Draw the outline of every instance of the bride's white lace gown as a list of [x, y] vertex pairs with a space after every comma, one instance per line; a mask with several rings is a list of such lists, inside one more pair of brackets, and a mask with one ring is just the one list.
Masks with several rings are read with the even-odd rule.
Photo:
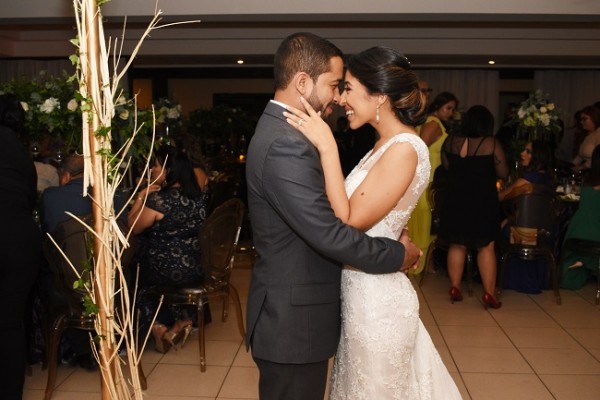
[[[371, 275], [346, 267], [342, 273], [342, 326], [340, 342], [336, 353], [330, 385], [330, 400], [437, 399], [461, 399], [460, 394], [452, 378], [449, 374], [419, 317], [419, 304], [416, 292], [407, 276], [403, 273]], [[414, 147], [418, 155], [418, 163], [415, 175], [406, 193], [393, 210], [367, 232], [371, 236], [398, 238], [419, 198], [429, 181], [430, 166], [427, 147], [418, 136], [408, 133], [402, 133], [393, 137], [374, 153], [370, 151], [348, 176], [346, 180], [346, 191], [349, 197], [368, 174], [369, 170], [393, 143], [408, 142]]]

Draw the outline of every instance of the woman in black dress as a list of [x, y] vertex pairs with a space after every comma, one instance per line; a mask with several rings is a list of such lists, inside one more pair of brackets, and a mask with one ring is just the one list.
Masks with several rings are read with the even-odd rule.
[[439, 236], [450, 243], [447, 262], [451, 285], [450, 294], [451, 302], [463, 300], [460, 288], [465, 260], [468, 249], [477, 249], [477, 261], [484, 289], [483, 301], [484, 307], [500, 308], [501, 304], [494, 297], [496, 274], [496, 260], [494, 242], [500, 232], [500, 211], [496, 182], [497, 178], [505, 179], [508, 174], [508, 168], [502, 146], [492, 135], [494, 119], [487, 107], [477, 105], [470, 108], [464, 115], [460, 134], [449, 136], [442, 148], [442, 163], [448, 172], [446, 191], [441, 212], [441, 221]]
[[[156, 158], [152, 168], [152, 179], [157, 181], [138, 194], [128, 217], [129, 226], [133, 228], [133, 234], [141, 234], [142, 249], [140, 255], [140, 278], [138, 296], [138, 305], [142, 324], [149, 325], [156, 311], [157, 305], [156, 300], [144, 295], [148, 290], [156, 286], [183, 287], [203, 282], [203, 271], [200, 263], [201, 253], [198, 238], [200, 227], [208, 215], [208, 192], [206, 186], [200, 187], [191, 162], [186, 154], [174, 147], [166, 146], [156, 151]], [[191, 329], [192, 322], [178, 307], [162, 306], [152, 329], [157, 351], [164, 353], [183, 335], [184, 342]], [[147, 202], [142, 204], [148, 192]]]
[[5, 399], [21, 399], [22, 395], [26, 362], [26, 338], [24, 320], [27, 299], [36, 277], [42, 259], [40, 231], [32, 216], [36, 200], [37, 175], [33, 162], [27, 150], [17, 138], [17, 133], [23, 128], [24, 112], [18, 99], [12, 95], [0, 95], [0, 317], [0, 398]]

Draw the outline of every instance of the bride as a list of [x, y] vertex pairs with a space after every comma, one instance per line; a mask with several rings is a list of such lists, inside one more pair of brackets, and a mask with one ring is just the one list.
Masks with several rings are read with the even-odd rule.
[[[411, 71], [409, 61], [393, 48], [373, 47], [349, 58], [341, 102], [345, 108], [351, 129], [355, 129], [369, 122], [377, 131], [378, 137], [373, 149], [365, 156], [344, 181], [335, 140], [329, 127], [303, 98], [307, 113], [291, 107], [284, 114], [290, 124], [300, 130], [318, 149], [325, 176], [327, 195], [337, 218], [373, 236], [399, 238], [419, 197], [427, 185], [430, 172], [427, 147], [412, 128], [421, 121], [425, 100], [418, 87], [418, 77]], [[405, 273], [378, 275], [366, 274], [350, 266], [345, 266], [342, 275], [342, 329], [330, 383], [330, 399], [461, 399], [460, 394], [419, 318], [419, 305], [417, 295]]]

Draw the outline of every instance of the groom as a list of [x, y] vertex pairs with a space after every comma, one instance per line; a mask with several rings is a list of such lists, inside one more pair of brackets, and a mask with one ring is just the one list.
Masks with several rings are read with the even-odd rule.
[[326, 40], [309, 33], [296, 33], [284, 39], [277, 51], [274, 62], [275, 95], [260, 119], [248, 150], [247, 167], [248, 199], [254, 242], [259, 258], [254, 266], [247, 308], [247, 344], [260, 371], [259, 390], [261, 400], [322, 400], [325, 392], [328, 361], [336, 350], [340, 332], [340, 291], [341, 263], [351, 265], [370, 273], [380, 274], [394, 272], [410, 267], [418, 261], [419, 249], [404, 235], [399, 242], [381, 238], [371, 238], [337, 219], [325, 194], [325, 182], [317, 150], [301, 133], [286, 123], [283, 113], [287, 104], [301, 109], [300, 96], [306, 98], [314, 109], [328, 116], [340, 95], [338, 87], [343, 77], [342, 51]]

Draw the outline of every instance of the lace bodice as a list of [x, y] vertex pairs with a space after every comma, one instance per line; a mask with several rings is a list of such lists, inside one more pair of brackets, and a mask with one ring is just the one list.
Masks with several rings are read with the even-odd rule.
[[[346, 179], [345, 186], [348, 197], [358, 188], [370, 170], [390, 146], [396, 143], [408, 142], [412, 145], [416, 152], [418, 157], [418, 161], [415, 175], [405, 194], [397, 204], [395, 208], [366, 233], [370, 236], [386, 237], [396, 239], [400, 236], [402, 230], [406, 224], [421, 194], [425, 189], [429, 181], [430, 171], [429, 154], [428, 149], [424, 142], [417, 135], [409, 133], [400, 133], [391, 138], [375, 152], [372, 150], [367, 153]], [[402, 170], [397, 172], [401, 174]]]

